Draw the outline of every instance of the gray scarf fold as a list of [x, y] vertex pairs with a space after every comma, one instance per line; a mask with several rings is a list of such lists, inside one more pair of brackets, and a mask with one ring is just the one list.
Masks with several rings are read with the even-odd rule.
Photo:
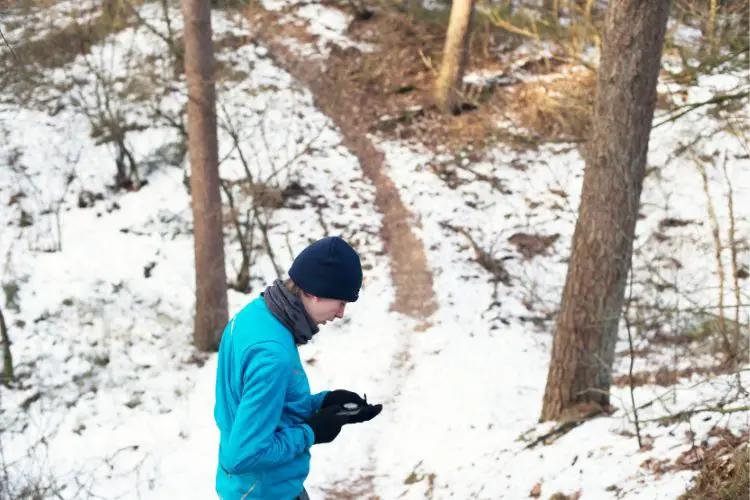
[[295, 343], [299, 345], [307, 343], [319, 330], [317, 326], [308, 315], [300, 298], [288, 290], [286, 288], [281, 280], [278, 279], [261, 294], [264, 298], [265, 303], [270, 312], [292, 333]]

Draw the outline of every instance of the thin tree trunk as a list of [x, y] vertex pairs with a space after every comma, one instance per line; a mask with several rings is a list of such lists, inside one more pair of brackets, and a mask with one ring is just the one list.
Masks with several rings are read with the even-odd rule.
[[460, 87], [462, 82], [467, 60], [468, 35], [473, 15], [474, 0], [453, 0], [440, 71], [435, 84], [434, 94], [436, 106], [444, 113], [456, 113], [461, 110]]
[[704, 34], [704, 38], [706, 45], [713, 51], [716, 32], [717, 6], [717, 0], [709, 0], [709, 8], [708, 17], [705, 28]]
[[191, 172], [190, 182], [194, 223], [194, 237], [196, 277], [196, 301], [194, 342], [201, 351], [215, 350], [218, 346], [223, 328], [228, 321], [225, 260], [223, 244], [222, 213], [218, 167], [218, 150], [215, 88], [213, 76], [213, 56], [210, 0], [182, 0], [182, 9], [184, 20], [185, 69], [188, 88], [188, 141]]
[[571, 249], [571, 256], [556, 327], [541, 420], [556, 420], [580, 407], [608, 406], [612, 366], [626, 282], [631, 263], [634, 234], [645, 170], [649, 138], [655, 105], [657, 80], [670, 0], [615, 0], [610, 2], [597, 85], [593, 133], [588, 145], [581, 201]]
[[14, 380], [14, 369], [11, 348], [11, 344], [2, 310], [0, 308], [0, 342], [2, 342], [3, 356], [2, 384], [7, 386]]

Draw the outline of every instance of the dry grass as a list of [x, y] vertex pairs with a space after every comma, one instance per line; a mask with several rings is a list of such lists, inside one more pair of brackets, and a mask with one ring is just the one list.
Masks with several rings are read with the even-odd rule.
[[532, 132], [545, 140], [563, 140], [580, 141], [585, 139], [592, 117], [597, 75], [590, 71], [582, 70], [547, 81], [536, 81], [520, 85], [516, 90], [513, 101], [514, 107], [512, 112], [518, 125]]
[[376, 478], [371, 474], [365, 474], [361, 476], [354, 477], [347, 481], [342, 481], [334, 483], [331, 487], [322, 488], [326, 500], [353, 500], [365, 498], [370, 499], [380, 499], [375, 494], [374, 479]]

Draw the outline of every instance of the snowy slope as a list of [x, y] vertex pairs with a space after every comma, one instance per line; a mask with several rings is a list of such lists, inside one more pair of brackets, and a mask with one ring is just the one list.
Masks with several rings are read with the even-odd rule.
[[[219, 50], [216, 57], [236, 75], [219, 84], [222, 178], [241, 179], [245, 171], [228, 129], [236, 130], [255, 179], [276, 178], [282, 187], [295, 180], [304, 189], [291, 207], [272, 212], [269, 235], [277, 266], [284, 270], [306, 242], [327, 234], [342, 234], [360, 249], [366, 267], [362, 299], [348, 309], [348, 318], [323, 330], [302, 352], [313, 390], [342, 387], [367, 393], [369, 400], [385, 402], [384, 414], [366, 425], [348, 427], [333, 444], [316, 447], [308, 487], [314, 499], [333, 495], [332, 490], [349, 490], [355, 498], [523, 498], [541, 480], [543, 496], [580, 489], [584, 498], [674, 498], [689, 485], [690, 473], [656, 475], [640, 466], [646, 459], [674, 459], [691, 446], [684, 433], [690, 428], [699, 440], [717, 423], [736, 429], [747, 428], [748, 416], [742, 413], [664, 426], [648, 422], [641, 431], [655, 439], [650, 450], [639, 452], [629, 417], [630, 393], [613, 387], [613, 402], [621, 411], [573, 430], [553, 445], [526, 450], [527, 440], [551, 428], [538, 423], [551, 343], [549, 318], [560, 298], [584, 165], [577, 151], [561, 145], [520, 152], [500, 147], [479, 160], [456, 159], [378, 138], [404, 202], [417, 215], [440, 306], [426, 331], [415, 331], [414, 321], [388, 310], [394, 295], [387, 258], [378, 234], [380, 217], [373, 207], [374, 188], [363, 177], [356, 159], [340, 145], [338, 131], [314, 107], [311, 95], [271, 62], [264, 49], [241, 37], [247, 31], [240, 18], [217, 12], [213, 20], [216, 39], [236, 40]], [[19, 384], [11, 390], [0, 388], [2, 458], [16, 489], [34, 481], [58, 490], [63, 498], [212, 498], [217, 436], [212, 418], [215, 357], [196, 354], [190, 346], [194, 287], [190, 200], [183, 180], [189, 169], [159, 161], [162, 149], [180, 142], [174, 129], [163, 124], [127, 135], [136, 157], [150, 166], [144, 171], [148, 183], [137, 192], [108, 192], [115, 170], [112, 149], [94, 141], [80, 105], [93, 107], [98, 88], [90, 66], [127, 81], [147, 59], [151, 72], [168, 73], [164, 42], [147, 29], [126, 28], [92, 49], [92, 55], [49, 73], [50, 82], [78, 78], [78, 93], [50, 92], [48, 98], [64, 104], [61, 111], [19, 105], [4, 97], [0, 106], [0, 193], [0, 274]], [[634, 259], [636, 294], [646, 303], [658, 301], [674, 306], [686, 298], [704, 307], [716, 306], [717, 284], [707, 203], [700, 174], [688, 158], [671, 159], [671, 153], [692, 131], [716, 128], [718, 123], [698, 110], [686, 120], [657, 129], [651, 140], [650, 164], [661, 172], [646, 179], [637, 246], [649, 244], [664, 217], [695, 220], [693, 224], [671, 229], [671, 240], [643, 247]], [[726, 131], [697, 143], [698, 153], [714, 158], [706, 171], [722, 234], [727, 234], [727, 179], [732, 179], [738, 235], [748, 235], [750, 210], [742, 201], [750, 194], [750, 163], [743, 143]], [[641, 419], [655, 418], [698, 404], [710, 405], [736, 389], [736, 378], [721, 375], [708, 383], [685, 379], [673, 388], [642, 386], [634, 393], [638, 406], [668, 394], [640, 412]], [[121, 100], [116, 105], [132, 122], [150, 124], [147, 108], [175, 113], [184, 102], [184, 83], [177, 83], [143, 101]], [[230, 291], [230, 315], [276, 278], [272, 261], [259, 244], [250, 295]], [[680, 296], [648, 284], [649, 264], [667, 257], [679, 258], [681, 268], [671, 271], [684, 288]], [[478, 245], [504, 261], [511, 283], [494, 285], [466, 236], [444, 226], [465, 227]], [[525, 260], [508, 238], [519, 232], [559, 236], [546, 254]], [[433, 173], [436, 165], [453, 170], [459, 178], [475, 178], [465, 167], [501, 179], [503, 190], [475, 180], [452, 190]], [[234, 277], [241, 258], [234, 230], [225, 230], [229, 278]], [[698, 102], [731, 80], [717, 77], [703, 80], [687, 97]], [[159, 7], [146, 3], [138, 12], [162, 33], [168, 32]], [[329, 17], [319, 32], [342, 41], [341, 17]], [[104, 195], [90, 208], [78, 208], [79, 195], [83, 190]], [[656, 354], [635, 368], [655, 370], [667, 354]], [[303, 5], [298, 16], [320, 21], [323, 12]], [[627, 359], [618, 359], [617, 374], [626, 372]], [[735, 299], [727, 290], [726, 305]]]

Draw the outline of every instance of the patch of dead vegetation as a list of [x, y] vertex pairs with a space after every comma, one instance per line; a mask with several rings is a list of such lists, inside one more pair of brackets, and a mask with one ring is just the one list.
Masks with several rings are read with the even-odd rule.
[[[46, 68], [57, 68], [68, 64], [80, 54], [89, 52], [92, 46], [100, 42], [107, 36], [133, 25], [133, 20], [115, 0], [106, 0], [101, 8], [93, 7], [88, 11], [80, 11], [77, 16], [84, 16], [98, 10], [98, 14], [92, 18], [82, 23], [74, 20], [64, 28], [51, 29], [47, 35], [29, 41], [19, 40], [14, 49], [17, 58], [23, 65], [38, 64]], [[0, 60], [4, 67], [14, 62], [11, 53], [3, 51]]]
[[[632, 373], [632, 386], [637, 387], [647, 385], [655, 385], [663, 387], [670, 387], [679, 383], [684, 379], [689, 379], [695, 376], [706, 377], [729, 373], [731, 372], [730, 368], [726, 365], [718, 365], [714, 366], [699, 366], [675, 369], [664, 366], [655, 371], [640, 371]], [[620, 387], [627, 387], [631, 385], [631, 377], [627, 374], [613, 377], [613, 385]]]
[[536, 256], [546, 254], [555, 242], [559, 239], [560, 235], [556, 233], [548, 236], [534, 234], [520, 233], [516, 233], [508, 238], [508, 242], [516, 247], [519, 253], [527, 260], [529, 260]]
[[[458, 115], [443, 115], [434, 107], [432, 96], [434, 82], [441, 58], [447, 21], [447, 12], [429, 14], [412, 12], [392, 2], [385, 1], [370, 7], [371, 15], [357, 17], [357, 11], [351, 3], [331, 5], [354, 17], [345, 34], [355, 42], [375, 46], [375, 52], [362, 51], [355, 47], [343, 48], [334, 44], [328, 44], [329, 54], [325, 62], [326, 74], [334, 83], [330, 91], [357, 96], [351, 103], [351, 111], [369, 132], [424, 145], [430, 148], [440, 147], [446, 152], [456, 152], [470, 145], [479, 150], [496, 143], [500, 137], [507, 137], [507, 131], [498, 127], [499, 120], [512, 113], [509, 107], [517, 98], [508, 86], [493, 84], [479, 89], [478, 93], [467, 87], [463, 90], [467, 96], [465, 111]], [[518, 37], [489, 24], [489, 20], [482, 18], [477, 23], [469, 44], [471, 52], [467, 72], [491, 69], [493, 74], [502, 72], [508, 64], [502, 59], [519, 44]], [[264, 11], [260, 6], [253, 6], [247, 11], [252, 24], [262, 23], [269, 30], [273, 30], [276, 40], [292, 39], [304, 44], [316, 44], [319, 38], [309, 33], [304, 23], [281, 22], [288, 11]], [[528, 63], [521, 71], [538, 74], [548, 72], [548, 65]]]
[[[32, 102], [33, 97], [39, 89], [48, 87], [50, 83], [43, 80], [45, 70], [64, 67], [81, 55], [88, 54], [94, 46], [113, 34], [136, 25], [136, 21], [130, 14], [129, 8], [116, 0], [105, 0], [101, 6], [78, 12], [78, 17], [94, 13], [96, 14], [82, 23], [77, 18], [63, 28], [52, 28], [45, 36], [15, 41], [13, 53], [9, 51], [0, 51], [0, 85], [11, 89], [19, 102], [26, 103]], [[23, 36], [32, 36], [41, 27], [37, 27]], [[134, 6], [143, 2], [139, 0], [133, 0]], [[33, 8], [41, 8], [38, 4]]]
[[373, 499], [381, 498], [375, 494], [374, 475], [370, 474], [365, 474], [349, 480], [336, 482], [332, 486], [322, 488], [325, 500], [346, 500]]
[[750, 451], [748, 447], [748, 430], [736, 435], [726, 428], [714, 428], [708, 434], [707, 438], [684, 452], [673, 462], [668, 459], [658, 459], [651, 457], [643, 461], [640, 466], [658, 477], [668, 473], [680, 471], [694, 471], [699, 473], [690, 489], [677, 500], [734, 500], [750, 496]]
[[736, 436], [728, 429], [715, 429], [708, 435], [719, 440], [711, 446], [706, 442], [683, 453], [676, 461], [676, 470], [687, 470], [700, 471], [691, 489], [684, 494], [680, 496], [678, 500], [696, 500], [703, 499], [730, 500], [750, 497], [750, 451], [748, 447], [749, 437], [748, 430]]
[[505, 99], [506, 103], [513, 103], [509, 112], [513, 117], [517, 125], [532, 132], [541, 140], [550, 141], [559, 141], [582, 142], [587, 136], [593, 112], [596, 83], [596, 75], [592, 70], [569, 71], [551, 80], [542, 79], [521, 84], [512, 90], [514, 99]]

